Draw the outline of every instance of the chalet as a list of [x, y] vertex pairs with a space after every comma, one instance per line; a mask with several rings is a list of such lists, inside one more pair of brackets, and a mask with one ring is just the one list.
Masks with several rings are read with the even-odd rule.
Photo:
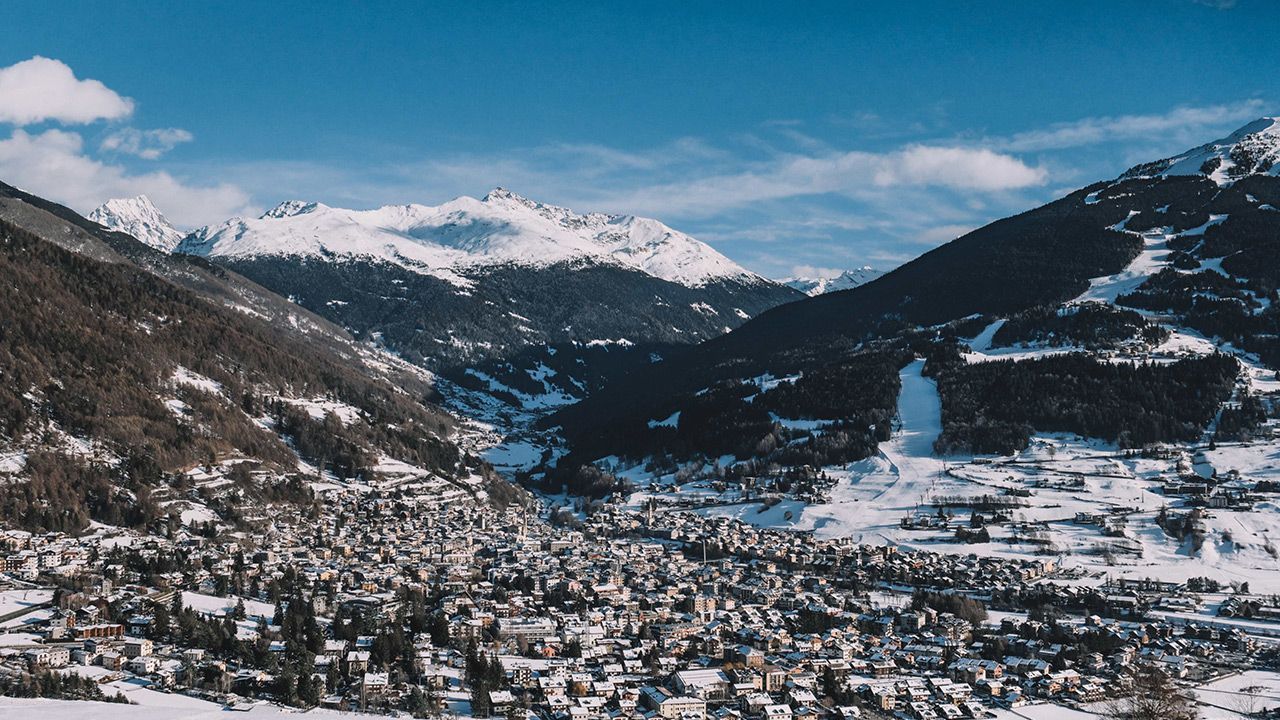
[[388, 687], [388, 676], [384, 673], [364, 673], [360, 685], [360, 702], [362, 707], [367, 707], [375, 705], [385, 697]]
[[152, 640], [145, 638], [130, 638], [124, 643], [123, 653], [128, 658], [134, 658], [148, 656], [153, 653], [154, 645]]

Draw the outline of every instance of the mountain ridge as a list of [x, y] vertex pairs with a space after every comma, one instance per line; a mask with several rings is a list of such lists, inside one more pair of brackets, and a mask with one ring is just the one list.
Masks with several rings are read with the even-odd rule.
[[871, 281], [885, 273], [868, 265], [842, 271], [835, 276], [825, 277], [818, 276], [812, 277], [797, 276], [782, 279], [778, 282], [806, 294], [811, 297], [827, 293], [850, 289]]
[[[561, 409], [545, 423], [561, 427], [572, 448], [585, 451], [577, 460], [632, 451], [644, 445], [626, 439], [650, 437], [656, 443], [667, 430], [644, 424], [712, 401], [699, 394], [726, 384], [734, 388], [760, 377], [822, 377], [878, 346], [919, 354], [941, 337], [953, 345], [1006, 318], [1019, 318], [1017, 336], [1050, 339], [1057, 333], [1077, 333], [1082, 322], [1141, 336], [1133, 343], [1150, 345], [1160, 337], [1129, 310], [1118, 310], [1063, 317], [1054, 309], [1095, 296], [1108, 304], [1173, 314], [1180, 328], [1219, 337], [1225, 347], [1247, 348], [1280, 368], [1280, 353], [1269, 300], [1278, 284], [1280, 181], [1266, 161], [1254, 162], [1221, 183], [1214, 166], [1191, 172], [1164, 172], [1200, 152], [1198, 148], [1113, 180], [1096, 182], [1037, 208], [994, 222], [928, 252], [870, 282], [847, 291], [821, 295], [772, 308], [733, 331], [696, 346], [668, 363], [637, 368], [581, 403]], [[1240, 155], [1237, 147], [1258, 148], [1259, 129], [1274, 128], [1274, 121], [1254, 121], [1230, 136], [1236, 144], [1218, 142], [1200, 146], [1220, 155]], [[737, 402], [727, 399], [711, 415], [699, 414], [700, 419], [722, 428], [734, 424], [716, 415]], [[817, 398], [824, 391], [796, 381]], [[1037, 323], [1054, 325], [1044, 330], [1028, 331]], [[883, 413], [887, 405], [879, 398], [875, 410]], [[1088, 332], [1094, 339], [1112, 332]], [[759, 413], [742, 407], [731, 412]]]
[[[303, 200], [286, 200], [255, 219], [236, 218], [189, 233], [171, 256], [200, 258], [250, 278], [363, 338], [374, 338], [415, 362], [436, 369], [463, 370], [462, 364], [505, 359], [532, 345], [573, 346], [614, 340], [629, 346], [690, 344], [729, 330], [760, 311], [803, 295], [740, 267], [708, 246], [655, 220], [629, 215], [585, 213], [535, 201], [499, 186], [479, 200], [463, 196], [440, 206], [388, 205], [370, 210], [349, 210]], [[101, 214], [108, 222], [122, 216]]]
[[465, 273], [503, 264], [543, 266], [567, 262], [587, 261], [640, 270], [657, 278], [695, 288], [723, 280], [758, 283], [771, 282], [726, 258], [709, 246], [654, 219], [625, 215], [585, 213], [534, 201], [499, 187], [478, 200], [464, 195], [438, 206], [413, 204], [387, 205], [369, 210], [350, 210], [297, 199], [284, 202], [255, 219], [233, 218], [216, 225], [202, 227], [187, 235], [174, 251], [213, 258], [302, 257], [374, 258], [465, 285]]
[[1280, 117], [1262, 117], [1247, 124], [1222, 138], [1167, 158], [1134, 166], [1120, 176], [1119, 180], [1153, 176], [1204, 175], [1221, 186], [1246, 176], [1263, 174], [1275, 176], [1280, 173]]

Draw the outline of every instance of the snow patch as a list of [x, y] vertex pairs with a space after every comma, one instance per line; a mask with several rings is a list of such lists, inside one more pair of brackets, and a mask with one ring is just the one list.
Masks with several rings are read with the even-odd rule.
[[213, 394], [220, 394], [223, 389], [221, 384], [211, 379], [190, 370], [182, 366], [178, 366], [173, 373], [171, 380], [174, 385], [191, 387], [201, 391]]

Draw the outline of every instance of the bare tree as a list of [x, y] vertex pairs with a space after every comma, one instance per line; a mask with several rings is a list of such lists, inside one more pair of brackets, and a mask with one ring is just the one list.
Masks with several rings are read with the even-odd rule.
[[1234, 710], [1243, 715], [1250, 716], [1256, 714], [1263, 709], [1261, 694], [1267, 690], [1267, 686], [1257, 685], [1250, 685], [1239, 689], [1232, 697], [1230, 704]]
[[1193, 698], [1183, 692], [1161, 671], [1153, 669], [1141, 669], [1134, 678], [1134, 687], [1131, 695], [1109, 701], [1104, 705], [1103, 716], [1113, 720], [1199, 720], [1199, 712]]

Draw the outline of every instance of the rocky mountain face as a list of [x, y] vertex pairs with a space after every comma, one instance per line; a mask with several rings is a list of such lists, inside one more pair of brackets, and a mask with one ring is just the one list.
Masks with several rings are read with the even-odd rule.
[[109, 200], [88, 214], [86, 218], [103, 226], [129, 235], [146, 245], [162, 252], [171, 252], [184, 238], [185, 234], [172, 225], [144, 194], [133, 198]]

